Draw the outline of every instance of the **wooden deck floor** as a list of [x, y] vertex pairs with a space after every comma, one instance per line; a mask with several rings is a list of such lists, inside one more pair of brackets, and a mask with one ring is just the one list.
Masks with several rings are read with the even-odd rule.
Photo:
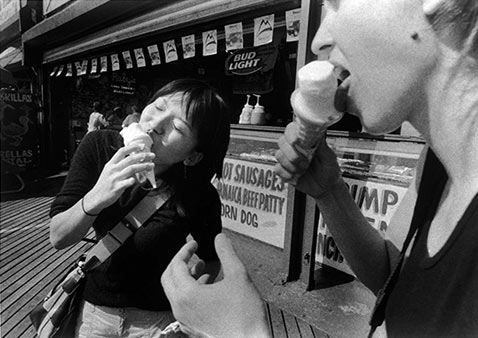
[[[34, 305], [38, 303], [66, 270], [90, 244], [80, 243], [68, 250], [58, 251], [52, 248], [49, 242], [48, 216], [49, 208], [54, 196], [61, 186], [62, 178], [55, 178], [36, 183], [36, 186], [27, 187], [24, 192], [7, 195], [3, 195], [0, 207], [0, 272], [1, 326], [0, 336], [4, 338], [33, 338], [35, 334], [30, 322], [28, 315]], [[327, 338], [324, 333], [300, 319], [274, 306], [267, 304], [269, 323], [274, 337], [281, 338]]]

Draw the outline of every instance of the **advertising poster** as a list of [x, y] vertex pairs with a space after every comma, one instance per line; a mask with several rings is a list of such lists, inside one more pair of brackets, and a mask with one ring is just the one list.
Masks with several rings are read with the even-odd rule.
[[143, 50], [142, 48], [138, 48], [134, 49], [135, 59], [136, 57], [136, 63], [138, 68], [145, 67], [146, 65], [145, 59], [144, 55]]
[[163, 47], [165, 56], [165, 60], [167, 64], [168, 63], [179, 60], [178, 59], [178, 55], [176, 45], [174, 39], [163, 42]]
[[51, 70], [50, 77], [51, 77], [55, 75], [56, 75], [56, 74], [58, 70], [58, 66], [55, 66], [52, 71]]
[[[354, 199], [371, 226], [385, 233], [396, 210], [407, 190], [407, 188], [382, 183], [370, 182], [355, 179], [345, 178], [346, 185], [347, 184]], [[322, 217], [320, 215], [318, 230], [318, 239], [316, 257], [316, 261], [338, 269], [349, 274], [353, 274], [344, 259]]]
[[74, 76], [73, 75], [73, 67], [71, 63], [68, 63], [67, 66], [67, 72], [65, 76], [68, 77]]
[[75, 67], [77, 76], [80, 76], [81, 74], [82, 69], [81, 67], [81, 63], [79, 61], [75, 61], [77, 62], [74, 62]]
[[190, 34], [192, 35], [183, 36], [182, 39], [183, 56], [185, 60], [186, 59], [191, 58], [195, 56], [195, 38], [194, 34]]
[[221, 199], [221, 214], [224, 227], [247, 236], [280, 248], [284, 248], [287, 201], [287, 186], [283, 181], [273, 170], [273, 164], [259, 163], [239, 159], [226, 158], [224, 164], [222, 179], [214, 181], [214, 183]]
[[225, 30], [225, 34], [226, 50], [228, 51], [232, 50], [241, 49], [244, 47], [243, 44], [243, 31], [242, 22], [232, 24], [224, 26]]
[[301, 10], [300, 8], [292, 10], [286, 11], [286, 42], [299, 41], [300, 23]]
[[273, 91], [273, 70], [278, 54], [278, 50], [271, 44], [263, 46], [243, 48], [234, 51], [225, 59], [225, 75], [232, 76], [233, 94], [264, 94]]
[[147, 46], [151, 61], [151, 65], [157, 65], [161, 64], [160, 54], [159, 53], [158, 47], [155, 43], [154, 45]]
[[88, 64], [88, 60], [83, 60], [81, 66], [81, 74], [79, 75], [86, 75], [87, 73]]
[[127, 51], [123, 51], [122, 54], [126, 67], [126, 69], [129, 69], [133, 68], [133, 62], [130, 51], [128, 49]]
[[[384, 235], [389, 228], [390, 222], [407, 191], [415, 175], [415, 169], [418, 161], [419, 153], [402, 154], [384, 151], [361, 149], [350, 149], [345, 152], [332, 146], [338, 156], [338, 161], [346, 184], [354, 200], [371, 226], [378, 230]], [[318, 233], [315, 259], [317, 263], [327, 265], [346, 273], [354, 275], [349, 267], [321, 215], [318, 221]]]
[[0, 89], [1, 98], [0, 103], [1, 129], [1, 146], [0, 155], [3, 169], [11, 167], [16, 167], [23, 170], [34, 167], [38, 164], [39, 146], [38, 135], [36, 129], [36, 116], [37, 110], [31, 93], [23, 93], [6, 89]]
[[217, 53], [217, 30], [211, 30], [202, 33], [203, 49], [203, 55], [205, 56], [216, 55]]
[[110, 55], [112, 66], [112, 71], [116, 71], [120, 70], [120, 63], [118, 54], [115, 53]]
[[254, 19], [254, 46], [260, 46], [269, 43], [273, 41], [274, 16], [274, 14], [267, 15]]
[[101, 68], [100, 72], [103, 73], [103, 72], [107, 72], [108, 67], [108, 63], [107, 58], [106, 56], [102, 56], [100, 59]]
[[97, 58], [93, 58], [91, 61], [91, 68], [90, 72], [91, 74], [95, 74], [97, 72], [98, 68], [97, 69], [98, 63], [97, 65], [98, 60]]
[[64, 65], [63, 64], [59, 66], [58, 71], [56, 75], [57, 77], [61, 75], [62, 74], [64, 69]]

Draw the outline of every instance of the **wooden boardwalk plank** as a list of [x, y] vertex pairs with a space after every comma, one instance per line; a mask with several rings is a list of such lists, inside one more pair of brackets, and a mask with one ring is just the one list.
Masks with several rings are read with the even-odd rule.
[[[46, 244], [50, 245], [49, 240], [49, 232], [48, 221], [45, 220], [43, 223], [39, 223], [37, 228], [31, 231], [31, 232], [24, 236], [21, 234], [18, 236], [23, 238], [19, 241], [15, 241], [15, 244], [9, 247], [5, 252], [1, 252], [2, 261], [0, 265], [0, 273], [7, 269], [9, 265], [16, 261], [22, 259], [21, 255], [30, 255], [32, 252], [24, 252], [26, 248], [30, 247], [33, 251], [37, 251], [41, 246]], [[25, 246], [26, 243], [29, 246]]]
[[40, 300], [44, 298], [47, 293], [58, 281], [65, 273], [65, 272], [77, 258], [81, 253], [83, 251], [72, 250], [74, 254], [64, 257], [61, 254], [57, 256], [62, 257], [62, 259], [59, 264], [53, 265], [46, 270], [36, 276], [28, 283], [21, 283], [21, 289], [17, 290], [16, 298], [12, 297], [13, 302], [8, 301], [5, 309], [2, 309], [2, 332], [6, 335], [11, 331], [15, 330], [19, 323], [25, 321], [29, 322], [28, 314], [31, 310]]
[[[49, 217], [49, 208], [52, 199], [48, 198], [45, 202], [33, 204], [28, 210], [23, 204], [19, 204], [16, 208], [15, 214], [11, 215], [11, 217], [6, 218], [2, 216], [2, 226], [0, 232], [3, 238], [7, 238], [12, 235], [17, 228], [22, 228], [25, 223], [29, 223], [33, 221], [37, 221], [41, 217]], [[29, 218], [25, 218], [23, 214], [27, 209]]]
[[289, 338], [293, 338], [297, 337], [300, 338], [301, 336], [298, 326], [296, 318], [292, 315], [286, 312], [287, 311], [282, 311], [283, 316], [287, 334]]
[[313, 328], [309, 324], [304, 321], [300, 319], [297, 319], [297, 323], [301, 338], [316, 338], [314, 335]]
[[285, 324], [283, 318], [282, 311], [278, 308], [270, 304], [269, 304], [268, 308], [269, 312], [270, 320], [272, 335], [275, 338], [288, 338]]
[[[27, 212], [32, 214], [37, 211], [49, 213], [49, 206], [51, 204], [52, 198], [47, 196], [46, 198], [21, 201], [19, 201], [13, 205], [7, 210], [3, 210], [2, 206], [2, 223], [10, 226], [14, 226], [18, 224], [24, 217], [20, 211]], [[2, 224], [2, 231], [4, 228]], [[45, 208], [46, 205], [48, 208]]]

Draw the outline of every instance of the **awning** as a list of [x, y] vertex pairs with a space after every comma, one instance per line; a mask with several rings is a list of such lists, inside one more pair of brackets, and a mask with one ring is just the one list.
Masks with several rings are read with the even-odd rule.
[[21, 49], [16, 47], [9, 47], [3, 51], [0, 55], [0, 67], [2, 68], [9, 69], [9, 68], [21, 66], [22, 58], [23, 58], [23, 54]]

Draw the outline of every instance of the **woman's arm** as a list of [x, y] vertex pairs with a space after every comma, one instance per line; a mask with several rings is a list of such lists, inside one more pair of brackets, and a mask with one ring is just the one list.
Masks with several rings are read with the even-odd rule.
[[390, 258], [388, 252], [389, 248], [381, 234], [369, 224], [352, 198], [345, 184], [339, 184], [333, 189], [324, 194], [320, 198], [316, 198], [316, 202], [319, 209], [323, 216], [328, 228], [350, 267], [360, 280], [364, 284], [371, 290], [376, 293], [382, 288], [390, 272]]
[[307, 155], [297, 149], [297, 126], [294, 121], [286, 127], [285, 133], [279, 140], [279, 149], [275, 155], [278, 161], [275, 170], [286, 181], [297, 181], [296, 188], [301, 191], [315, 198], [317, 204], [329, 229], [333, 235], [341, 251], [354, 272], [364, 284], [374, 292], [378, 291], [383, 285], [390, 271], [390, 259], [389, 250], [396, 251], [392, 245], [390, 249], [384, 238], [367, 221], [351, 196], [342, 178], [335, 154], [328, 146], [324, 138], [310, 161]]
[[90, 207], [88, 202], [89, 198], [87, 194], [80, 200], [70, 208], [63, 212], [61, 212], [52, 217], [50, 223], [50, 241], [54, 248], [59, 249], [63, 249], [80, 241], [87, 233], [96, 218], [96, 215], [100, 212]]
[[[88, 159], [88, 153], [83, 150], [90, 149], [85, 144], [85, 148], [78, 148], [76, 157], [72, 163], [66, 185], [63, 189], [68, 193], [77, 195], [82, 189], [88, 191], [77, 202], [67, 209], [56, 214], [52, 218], [50, 224], [50, 240], [53, 246], [58, 249], [65, 248], [76, 243], [84, 237], [92, 225], [97, 215], [105, 208], [116, 202], [126, 188], [130, 187], [136, 182], [135, 174], [139, 172], [153, 169], [153, 164], [149, 162], [154, 158], [155, 154], [141, 152], [140, 145], [131, 145], [127, 147], [120, 148], [104, 166], [98, 179], [92, 188], [88, 190], [88, 181], [92, 179], [89, 172], [93, 170], [94, 165]], [[61, 195], [65, 197], [63, 190]], [[65, 196], [71, 200], [71, 196]]]

